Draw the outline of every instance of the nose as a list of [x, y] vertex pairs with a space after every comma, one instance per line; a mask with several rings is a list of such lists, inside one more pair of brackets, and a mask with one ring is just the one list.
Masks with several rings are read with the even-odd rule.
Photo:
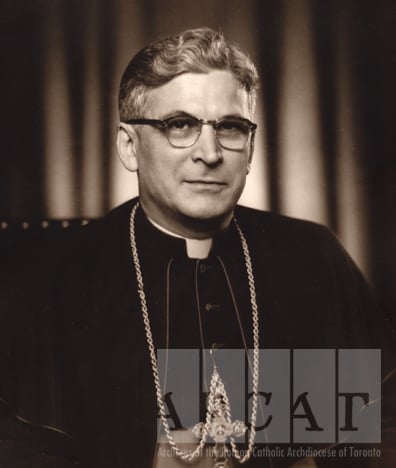
[[193, 161], [202, 161], [208, 165], [215, 165], [219, 163], [223, 158], [221, 148], [217, 141], [217, 140], [213, 126], [209, 124], [203, 124], [201, 129], [201, 133], [197, 141], [193, 147], [192, 156]]

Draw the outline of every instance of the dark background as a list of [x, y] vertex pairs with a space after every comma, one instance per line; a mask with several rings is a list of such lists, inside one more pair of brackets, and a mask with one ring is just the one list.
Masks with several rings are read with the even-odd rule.
[[146, 0], [0, 0], [1, 127], [0, 220], [99, 216], [136, 192], [136, 180], [123, 173], [115, 155], [114, 138], [117, 119], [116, 107], [117, 87], [123, 68], [136, 51], [156, 37], [203, 25], [222, 29], [228, 37], [240, 43], [257, 63], [262, 77], [258, 119], [261, 128], [256, 153], [256, 175], [244, 203], [324, 223], [334, 230], [372, 283], [378, 300], [389, 315], [396, 316], [396, 247], [395, 66], [396, 3], [392, 1], [326, 0], [201, 0], [197, 2]]

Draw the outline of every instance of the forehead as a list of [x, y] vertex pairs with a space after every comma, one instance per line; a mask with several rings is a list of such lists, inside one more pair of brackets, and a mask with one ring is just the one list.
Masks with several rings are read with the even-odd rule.
[[248, 117], [248, 93], [230, 71], [215, 70], [208, 73], [186, 73], [176, 77], [164, 85], [149, 91], [145, 115], [146, 118], [165, 118], [173, 113], [182, 111], [202, 118], [213, 119], [228, 115], [237, 115]]

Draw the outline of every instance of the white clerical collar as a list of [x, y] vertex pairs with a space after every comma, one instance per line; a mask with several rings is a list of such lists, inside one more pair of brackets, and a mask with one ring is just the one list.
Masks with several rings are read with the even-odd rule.
[[150, 222], [158, 229], [167, 234], [174, 237], [184, 239], [186, 243], [187, 256], [190, 258], [194, 258], [201, 259], [206, 258], [209, 254], [212, 244], [213, 240], [212, 238], [200, 239], [193, 239], [184, 237], [170, 231], [165, 228], [152, 220], [151, 218], [147, 217]]

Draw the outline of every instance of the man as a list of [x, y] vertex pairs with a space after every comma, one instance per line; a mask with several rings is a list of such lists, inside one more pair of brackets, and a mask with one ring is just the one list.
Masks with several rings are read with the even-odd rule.
[[[254, 112], [258, 82], [256, 69], [248, 57], [236, 46], [226, 41], [221, 33], [208, 29], [195, 29], [161, 40], [143, 49], [132, 60], [123, 75], [120, 92], [120, 121], [116, 143], [123, 166], [138, 173], [139, 196], [87, 227], [49, 261], [45, 294], [40, 290], [34, 311], [48, 331], [44, 337], [40, 326], [31, 341], [41, 348], [26, 369], [41, 368], [40, 379], [32, 378], [22, 400], [11, 405], [24, 421], [64, 434], [60, 441], [45, 444], [47, 453], [66, 453], [65, 458], [89, 467], [115, 467], [187, 466], [195, 461], [198, 466], [237, 466], [240, 460], [247, 466], [289, 466], [306, 455], [262, 452], [254, 449], [265, 444], [251, 428], [259, 429], [263, 422], [259, 348], [284, 350], [299, 349], [384, 348], [387, 331], [372, 302], [364, 281], [346, 252], [323, 226], [236, 206], [249, 172], [254, 146]], [[202, 395], [197, 420], [185, 423], [170, 393], [165, 399], [167, 371], [158, 378], [161, 350], [176, 350], [176, 381], [181, 382], [202, 371]], [[245, 425], [234, 421], [231, 381], [245, 382], [245, 373], [236, 365], [220, 365], [220, 350], [241, 350], [251, 371], [247, 378], [251, 393], [243, 404], [254, 402], [243, 423], [251, 423], [244, 437]], [[191, 362], [192, 374], [178, 373], [178, 358], [199, 349], [200, 360]], [[310, 429], [322, 430], [307, 405], [308, 400], [300, 399]], [[230, 448], [230, 437], [242, 436], [243, 450]], [[342, 461], [324, 457], [317, 466], [341, 466]], [[187, 408], [196, 389], [193, 385], [181, 399]], [[219, 349], [208, 357], [204, 349]], [[166, 428], [157, 433], [157, 420]], [[291, 417], [299, 418], [296, 404]], [[367, 457], [356, 466], [371, 462]], [[344, 466], [354, 466], [349, 458]]]

